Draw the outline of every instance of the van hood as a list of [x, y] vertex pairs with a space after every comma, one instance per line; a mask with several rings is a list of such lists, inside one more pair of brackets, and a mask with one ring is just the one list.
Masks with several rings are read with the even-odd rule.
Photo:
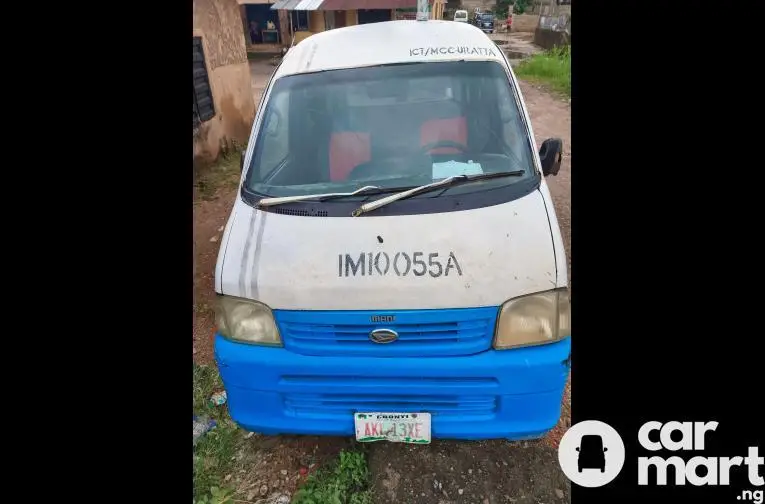
[[216, 270], [216, 291], [221, 294], [258, 300], [273, 309], [296, 310], [362, 310], [425, 309], [496, 306], [513, 297], [565, 286], [566, 272], [560, 275], [556, 268], [556, 255], [545, 198], [538, 189], [521, 198], [504, 204], [466, 211], [404, 216], [321, 217], [292, 216], [257, 210], [237, 199], [222, 240]]

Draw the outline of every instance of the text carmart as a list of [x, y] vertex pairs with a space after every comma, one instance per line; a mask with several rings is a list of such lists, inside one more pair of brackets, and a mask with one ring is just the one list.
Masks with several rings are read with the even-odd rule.
[[[656, 485], [667, 485], [667, 469], [670, 465], [674, 467], [675, 485], [683, 485], [687, 482], [694, 486], [711, 485], [730, 485], [730, 468], [746, 464], [749, 482], [755, 486], [762, 486], [765, 482], [758, 469], [765, 461], [758, 453], [758, 447], [748, 447], [747, 456], [721, 457], [711, 457], [695, 456], [686, 461], [679, 456], [672, 456], [665, 459], [659, 456], [638, 457], [638, 485], [648, 485], [649, 467], [654, 466], [656, 470]], [[672, 421], [663, 424], [657, 421], [649, 421], [642, 426], [638, 433], [638, 441], [643, 448], [650, 451], [664, 450], [675, 451], [705, 450], [705, 435], [717, 429], [719, 423], [715, 421], [705, 422], [682, 422]], [[678, 431], [683, 437], [678, 441], [671, 439], [671, 433]], [[697, 471], [698, 467], [704, 467], [702, 476]], [[658, 437], [652, 434], [658, 431]]]

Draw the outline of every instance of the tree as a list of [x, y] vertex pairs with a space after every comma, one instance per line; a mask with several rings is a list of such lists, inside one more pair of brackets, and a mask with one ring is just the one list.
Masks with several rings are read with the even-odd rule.
[[496, 5], [496, 13], [499, 18], [506, 17], [509, 11], [509, 6], [513, 4], [515, 0], [497, 0]]
[[528, 7], [528, 0], [515, 0], [514, 5], [513, 12], [516, 14], [523, 14], [526, 10]]

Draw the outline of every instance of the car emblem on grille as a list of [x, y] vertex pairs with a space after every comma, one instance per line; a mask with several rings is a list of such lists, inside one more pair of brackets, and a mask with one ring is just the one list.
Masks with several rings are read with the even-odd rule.
[[369, 333], [369, 338], [372, 342], [380, 344], [385, 344], [393, 342], [398, 339], [398, 333], [392, 330], [388, 329], [376, 329]]

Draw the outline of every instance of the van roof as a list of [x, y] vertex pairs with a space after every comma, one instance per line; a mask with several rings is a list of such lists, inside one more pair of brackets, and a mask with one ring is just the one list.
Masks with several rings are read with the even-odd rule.
[[358, 25], [330, 30], [312, 35], [296, 45], [287, 53], [274, 75], [275, 79], [289, 75], [337, 69], [423, 61], [486, 60], [504, 62], [501, 50], [479, 29], [471, 25], [449, 21], [431, 20], [426, 21], [400, 20]]

